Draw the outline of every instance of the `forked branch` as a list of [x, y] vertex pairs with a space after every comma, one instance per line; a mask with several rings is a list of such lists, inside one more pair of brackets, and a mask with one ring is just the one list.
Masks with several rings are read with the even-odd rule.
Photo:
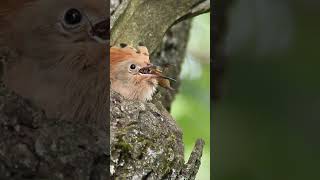
[[158, 45], [166, 32], [171, 26], [183, 20], [210, 11], [210, 0], [139, 0], [124, 0], [114, 13], [111, 19], [111, 45], [114, 45], [125, 42], [132, 45], [136, 45], [139, 43], [143, 43], [149, 50], [152, 53]]

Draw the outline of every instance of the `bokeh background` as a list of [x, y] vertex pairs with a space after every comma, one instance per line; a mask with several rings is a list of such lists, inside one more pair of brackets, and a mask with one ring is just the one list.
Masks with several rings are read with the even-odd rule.
[[232, 1], [231, 6], [225, 14], [227, 18], [227, 28], [223, 43], [226, 58], [225, 69], [222, 79], [220, 98], [212, 109], [214, 120], [213, 136], [214, 140], [214, 157], [212, 162], [213, 170], [212, 174], [215, 180], [311, 180], [320, 179], [319, 169], [320, 165], [320, 38], [320, 2], [315, 0], [242, 0], [240, 1]]
[[192, 21], [192, 27], [190, 33], [190, 37], [187, 48], [187, 52], [185, 60], [182, 66], [182, 70], [180, 75], [181, 83], [178, 94], [176, 96], [175, 100], [172, 105], [171, 113], [176, 120], [183, 131], [184, 135], [183, 137], [185, 145], [185, 159], [188, 159], [194, 146], [196, 139], [201, 138], [205, 140], [205, 145], [200, 168], [196, 178], [199, 180], [210, 180], [210, 14], [208, 13], [195, 17]]

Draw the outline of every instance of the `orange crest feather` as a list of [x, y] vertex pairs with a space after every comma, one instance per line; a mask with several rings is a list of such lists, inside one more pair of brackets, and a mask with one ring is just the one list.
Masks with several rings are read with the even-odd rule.
[[115, 63], [116, 64], [122, 61], [133, 59], [145, 62], [146, 63], [150, 63], [149, 56], [149, 54], [147, 48], [143, 46], [139, 46], [137, 51], [135, 48], [129, 46], [121, 48], [122, 47], [111, 47], [110, 50], [110, 64], [111, 64]]

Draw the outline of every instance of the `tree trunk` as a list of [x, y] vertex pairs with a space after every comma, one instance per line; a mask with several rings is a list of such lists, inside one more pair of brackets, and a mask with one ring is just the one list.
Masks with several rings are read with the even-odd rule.
[[196, 142], [194, 149], [187, 163], [184, 160], [184, 146], [182, 140], [182, 132], [174, 120], [169, 113], [171, 104], [178, 90], [180, 82], [178, 77], [180, 73], [182, 63], [184, 58], [191, 25], [190, 20], [183, 20], [200, 13], [209, 11], [209, 1], [194, 0], [178, 1], [165, 0], [161, 1], [145, 0], [140, 1], [132, 0], [125, 1], [111, 0], [111, 45], [117, 45], [120, 43], [124, 43], [135, 46], [141, 42], [147, 47], [152, 54], [150, 58], [153, 64], [174, 64], [171, 69], [166, 74], [179, 80], [173, 84], [174, 91], [160, 89], [154, 97], [152, 102], [146, 103], [125, 100], [117, 93], [111, 92], [111, 102], [110, 106], [111, 118], [111, 165], [110, 170], [113, 179], [195, 179], [200, 163], [204, 141], [200, 139]]

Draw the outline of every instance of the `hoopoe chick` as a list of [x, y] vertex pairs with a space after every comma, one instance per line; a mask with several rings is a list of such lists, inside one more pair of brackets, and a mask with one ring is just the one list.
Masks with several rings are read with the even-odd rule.
[[106, 12], [105, 8], [106, 2], [102, 0], [61, 0], [57, 1], [51, 0], [2, 0], [0, 4], [0, 56], [5, 56], [3, 77], [2, 78], [3, 83], [11, 90], [27, 99], [45, 111], [46, 115], [51, 118], [74, 120], [86, 119], [87, 120], [105, 120], [107, 115], [104, 111], [105, 107], [104, 105], [108, 98], [107, 94], [108, 90], [106, 72], [108, 71], [107, 66], [107, 55], [106, 50], [109, 38], [109, 20], [106, 16]]
[[148, 49], [144, 46], [140, 46], [136, 49], [132, 47], [122, 44], [121, 47], [110, 47], [110, 73], [111, 89], [128, 99], [134, 100], [147, 101], [152, 99], [152, 96], [155, 92], [158, 85], [162, 85], [164, 80], [165, 81], [169, 82], [168, 79], [172, 79], [162, 75], [159, 67], [152, 64], [150, 62]]

